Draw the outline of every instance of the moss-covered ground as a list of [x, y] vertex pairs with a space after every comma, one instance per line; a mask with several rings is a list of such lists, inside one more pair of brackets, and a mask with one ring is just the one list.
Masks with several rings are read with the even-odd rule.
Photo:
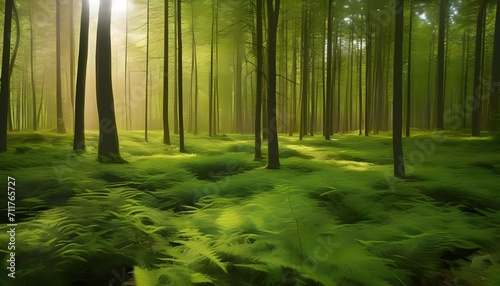
[[[161, 132], [150, 132], [149, 143], [143, 141], [143, 132], [120, 132], [122, 156], [129, 164], [99, 164], [96, 159], [97, 132], [87, 133], [87, 151], [79, 155], [71, 151], [72, 136], [49, 133], [9, 133], [9, 152], [0, 155], [0, 169], [6, 197], [8, 175], [16, 180], [16, 220], [15, 279], [7, 278], [7, 267], [9, 234], [5, 231], [0, 232], [0, 247], [3, 285], [243, 285], [500, 285], [500, 143], [489, 137], [471, 138], [465, 133], [450, 132], [432, 133], [415, 131], [413, 138], [404, 138], [407, 180], [395, 180], [392, 176], [392, 146], [389, 134], [366, 137], [355, 134], [335, 135], [331, 141], [325, 141], [320, 136], [298, 141], [296, 137], [280, 137], [281, 170], [266, 170], [264, 161], [254, 161], [252, 135], [219, 135], [212, 138], [202, 135], [186, 135], [187, 154], [178, 154], [176, 136], [171, 147], [163, 145]], [[2, 226], [7, 226], [6, 204], [2, 203]]]

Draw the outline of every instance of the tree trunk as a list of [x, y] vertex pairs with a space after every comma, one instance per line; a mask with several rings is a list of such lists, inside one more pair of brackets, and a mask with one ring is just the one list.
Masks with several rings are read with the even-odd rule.
[[146, 22], [146, 61], [145, 65], [146, 63], [145, 71], [146, 69], [145, 88], [145, 106], [144, 125], [145, 127], [144, 131], [145, 141], [148, 142], [148, 113], [149, 91], [148, 87], [149, 79], [149, 58], [150, 40], [149, 36], [150, 26], [150, 2], [151, 1], [147, 0]]
[[404, 5], [403, 1], [395, 0], [395, 39], [394, 60], [393, 101], [393, 147], [394, 169], [394, 177], [404, 178], [405, 174], [403, 153], [402, 140], [402, 116], [403, 78], [403, 28], [404, 22], [403, 13]]
[[307, 2], [303, 1], [302, 22], [302, 61], [301, 74], [302, 78], [301, 85], [301, 104], [300, 121], [299, 136], [299, 140], [302, 140], [307, 131], [307, 113], [308, 99], [307, 101], [308, 94], [309, 72], [309, 15], [308, 11]]
[[30, 62], [31, 66], [31, 76], [32, 98], [32, 117], [33, 130], [38, 130], [37, 112], [36, 89], [36, 80], [35, 65], [36, 67], [35, 58], [35, 50], [34, 37], [33, 33], [34, 29], [32, 16], [31, 9], [29, 9], [30, 34], [30, 54], [31, 58]]
[[481, 62], [482, 56], [483, 34], [483, 21], [485, 14], [487, 5], [487, 1], [483, 0], [479, 9], [477, 16], [476, 36], [475, 47], [475, 53], [474, 80], [473, 106], [472, 111], [472, 136], [480, 136], [482, 99], [482, 83]]
[[365, 74], [366, 78], [365, 83], [366, 87], [365, 96], [365, 136], [369, 136], [370, 130], [370, 118], [371, 114], [370, 110], [371, 104], [371, 65], [372, 59], [371, 61], [371, 56], [372, 42], [371, 44], [372, 36], [372, 31], [370, 9], [371, 9], [370, 0], [368, 0], [367, 4], [366, 15], [366, 69]]
[[269, 70], [268, 75], [268, 104], [267, 108], [268, 120], [268, 160], [266, 168], [271, 169], [276, 169], [280, 168], [277, 126], [276, 109], [276, 43], [280, 4], [280, 0], [267, 0], [268, 28], [268, 66]]
[[61, 16], [60, 7], [60, 0], [56, 0], [56, 94], [57, 116], [57, 132], [62, 134], [66, 133], [63, 115], [62, 98], [62, 84], [61, 71], [62, 67], [61, 66], [61, 35], [60, 20]]
[[182, 62], [182, 40], [181, 17], [181, 0], [176, 0], [177, 6], [177, 29], [178, 51], [178, 78], [177, 76], [178, 82], [178, 99], [179, 129], [180, 145], [180, 149], [179, 149], [181, 153], [185, 153], [184, 138], [184, 131], [183, 108], [183, 85]]
[[254, 156], [254, 160], [262, 160], [261, 143], [262, 145], [261, 135], [262, 104], [263, 76], [263, 23], [262, 25], [263, 17], [263, 0], [256, 0], [256, 49], [257, 65], [256, 70], [257, 74], [256, 85], [255, 126], [255, 141]]
[[332, 71], [333, 73], [332, 62], [333, 30], [333, 0], [328, 0], [328, 12], [327, 33], [326, 70], [326, 97], [325, 120], [324, 136], [326, 140], [330, 140], [333, 129], [332, 124], [332, 112], [331, 105], [332, 107], [333, 87], [333, 80]]
[[494, 40], [493, 54], [492, 65], [492, 77], [490, 85], [489, 117], [489, 131], [497, 131], [498, 126], [497, 125], [500, 119], [498, 112], [498, 100], [500, 84], [500, 68], [498, 63], [500, 63], [500, 0], [497, 0], [496, 15], [495, 25]]
[[70, 28], [69, 26], [70, 32], [70, 93], [71, 103], [73, 110], [73, 114], [74, 116], [75, 100], [75, 84], [74, 80], [75, 74], [75, 56], [74, 52], [75, 48], [74, 33], [74, 1], [70, 0]]
[[168, 95], [169, 91], [169, 83], [168, 79], [169, 69], [169, 58], [168, 35], [169, 23], [168, 25], [169, 17], [169, 1], [164, 1], [164, 53], [163, 64], [164, 68], [163, 81], [163, 118], [162, 116], [163, 122], [163, 143], [167, 145], [171, 144], [170, 140], [169, 121], [169, 111], [168, 113], [169, 101], [168, 103], [169, 97]]
[[409, 2], [410, 7], [409, 24], [409, 28], [408, 51], [408, 60], [407, 83], [407, 94], [406, 117], [406, 132], [405, 136], [410, 138], [411, 116], [411, 78], [412, 56], [412, 41], [413, 19], [413, 5], [411, 0]]
[[85, 132], [84, 124], [85, 102], [85, 95], [86, 79], [88, 55], [89, 27], [89, 18], [90, 14], [89, 7], [89, 0], [83, 0], [82, 5], [80, 33], [80, 37], [79, 52], [77, 74], [75, 104], [75, 122], [74, 135], [73, 150], [85, 150]]
[[119, 163], [125, 162], [121, 157], [119, 151], [119, 141], [116, 124], [114, 106], [112, 83], [111, 54], [111, 42], [110, 31], [112, 4], [112, 0], [100, 0], [100, 5], [98, 17], [96, 49], [96, 91], [99, 122], [99, 133], [98, 156], [100, 162]]
[[194, 9], [193, 0], [191, 2], [191, 7], [192, 15], [191, 19], [192, 33], [192, 60], [191, 83], [192, 90], [191, 94], [192, 98], [194, 97], [193, 102], [194, 100], [194, 112], [193, 116], [194, 126], [194, 134], [198, 134], [198, 78], [197, 57], [197, 53], [195, 36], [194, 21]]
[[437, 130], [444, 130], [444, 100], [445, 88], [444, 84], [445, 62], [445, 40], [446, 14], [447, 0], [440, 0], [439, 24], [438, 37], [438, 44], [437, 83]]

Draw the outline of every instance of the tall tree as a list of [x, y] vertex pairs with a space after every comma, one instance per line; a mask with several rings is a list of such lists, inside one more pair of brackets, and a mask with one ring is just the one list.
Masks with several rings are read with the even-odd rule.
[[111, 50], [111, 39], [110, 30], [111, 22], [112, 0], [100, 0], [97, 29], [96, 50], [96, 89], [97, 105], [99, 121], [99, 133], [98, 158], [100, 162], [113, 163], [121, 163], [125, 162], [121, 157], [119, 151], [119, 140], [117, 130], [114, 107], [114, 101], [112, 85]]
[[255, 137], [254, 160], [262, 160], [261, 143], [262, 145], [261, 135], [262, 104], [263, 80], [263, 21], [263, 0], [256, 0], [256, 49], [257, 65], [256, 70], [257, 74], [256, 85], [256, 94], [255, 117], [255, 123], [254, 127]]
[[411, 116], [411, 79], [412, 57], [412, 47], [413, 13], [413, 7], [412, 0], [409, 0], [410, 9], [409, 14], [409, 26], [408, 49], [408, 60], [407, 83], [407, 94], [406, 117], [406, 132], [405, 136], [410, 138]]
[[474, 89], [473, 98], [472, 121], [472, 136], [480, 136], [481, 122], [482, 96], [482, 66], [481, 62], [483, 53], [483, 27], [484, 29], [483, 21], [486, 12], [487, 2], [486, 0], [479, 0], [482, 1], [477, 14], [476, 37], [475, 45], [474, 74]]
[[144, 118], [145, 134], [145, 141], [148, 142], [148, 113], [149, 91], [148, 87], [149, 79], [149, 62], [150, 40], [150, 32], [149, 34], [150, 28], [150, 2], [151, 1], [147, 0], [146, 22], [146, 30], [147, 28], [146, 35], [146, 76], [145, 81], [146, 79], [145, 86], [145, 114]]
[[178, 64], [177, 69], [178, 77], [177, 75], [178, 85], [177, 89], [178, 95], [178, 113], [179, 117], [178, 120], [179, 124], [180, 150], [181, 153], [185, 153], [184, 138], [183, 101], [183, 85], [182, 62], [182, 41], [181, 18], [181, 0], [176, 0], [177, 8], [177, 14], [176, 12], [177, 20], [177, 32], [178, 50], [177, 48], [178, 56]]
[[446, 11], [447, 7], [447, 0], [440, 0], [439, 19], [438, 36], [437, 75], [437, 130], [444, 130], [444, 100], [445, 88], [444, 84], [445, 68], [445, 37], [446, 19], [447, 15]]
[[393, 101], [393, 147], [394, 169], [394, 176], [401, 178], [405, 177], [404, 163], [402, 141], [402, 113], [403, 83], [403, 31], [404, 19], [403, 17], [404, 1], [399, 0], [395, 0], [395, 38], [394, 61]]
[[366, 23], [366, 64], [365, 77], [366, 75], [365, 84], [365, 136], [369, 136], [371, 123], [371, 106], [372, 94], [371, 90], [372, 84], [372, 49], [372, 29], [370, 9], [371, 9], [371, 0], [367, 0], [365, 9], [366, 17], [365, 21]]
[[266, 168], [271, 169], [277, 169], [280, 167], [279, 154], [277, 125], [276, 108], [276, 47], [277, 31], [279, 16], [280, 4], [280, 0], [267, 0], [268, 31], [268, 88], [268, 92], [267, 96], [268, 102], [267, 106], [268, 134], [268, 160]]
[[169, 37], [168, 33], [169, 25], [168, 23], [169, 19], [169, 1], [164, 1], [164, 53], [163, 64], [164, 68], [163, 79], [163, 143], [169, 145], [171, 144], [170, 139], [169, 122], [168, 113], [169, 115], [168, 109], [169, 105], [168, 102], [169, 96], [168, 98], [169, 80], [168, 76], [169, 70], [169, 49], [168, 45], [169, 41], [168, 42]]
[[309, 69], [309, 14], [308, 9], [309, 9], [307, 1], [303, 1], [302, 18], [302, 59], [301, 74], [302, 78], [301, 83], [301, 102], [300, 121], [299, 136], [299, 140], [302, 140], [303, 136], [307, 134], [307, 117], [308, 97]]
[[489, 118], [489, 131], [497, 131], [498, 126], [497, 126], [499, 118], [498, 109], [498, 100], [500, 85], [500, 67], [498, 63], [500, 63], [500, 0], [497, 0], [496, 15], [495, 25], [494, 40], [493, 56], [492, 65], [492, 76], [491, 80], [490, 87]]
[[35, 59], [35, 53], [34, 32], [33, 20], [31, 11], [31, 7], [29, 10], [30, 33], [30, 55], [31, 75], [32, 97], [32, 118], [33, 130], [37, 130], [38, 125], [37, 118], [37, 106], [36, 97], [35, 66], [36, 66]]
[[332, 60], [333, 31], [333, 0], [329, 0], [328, 5], [327, 35], [326, 62], [326, 99], [325, 118], [324, 122], [325, 126], [324, 131], [325, 132], [324, 136], [326, 140], [330, 140], [332, 131], [332, 110], [333, 84], [333, 78], [332, 71], [333, 73]]
[[4, 152], [7, 151], [7, 133], [8, 113], [10, 97], [10, 87], [9, 68], [10, 62], [11, 40], [11, 30], [12, 16], [13, 4], [14, 0], [5, 0], [5, 6], [4, 27], [3, 44], [2, 63], [1, 74], [0, 103], [0, 152]]
[[61, 69], [62, 71], [61, 62], [61, 11], [60, 13], [61, 7], [61, 0], [56, 0], [56, 94], [57, 116], [57, 133], [66, 133], [63, 115], [62, 98], [62, 82]]
[[80, 31], [80, 38], [78, 62], [76, 87], [75, 106], [75, 122], [74, 135], [73, 150], [85, 150], [85, 132], [84, 123], [85, 101], [85, 93], [86, 79], [88, 55], [89, 29], [89, 18], [90, 14], [89, 9], [89, 0], [83, 0], [82, 5]]

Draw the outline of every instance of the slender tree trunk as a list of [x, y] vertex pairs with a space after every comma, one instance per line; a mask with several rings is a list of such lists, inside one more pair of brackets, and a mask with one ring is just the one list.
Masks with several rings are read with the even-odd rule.
[[405, 174], [403, 153], [402, 140], [402, 123], [403, 119], [402, 115], [403, 81], [403, 30], [404, 22], [403, 13], [404, 5], [403, 1], [395, 0], [395, 41], [394, 60], [393, 101], [393, 147], [394, 169], [394, 177], [404, 178]]
[[178, 22], [177, 18], [178, 16], [177, 5], [176, 0], [174, 0], [175, 9], [174, 10], [174, 16], [175, 18], [174, 25], [174, 68], [176, 71], [174, 73], [174, 90], [175, 94], [174, 99], [174, 115], [173, 113], [174, 121], [174, 134], [179, 134], [179, 117], [178, 112], [179, 114], [178, 102], [179, 82], [178, 75], [179, 77], [178, 70], [179, 59], [178, 56], [178, 48], [179, 50], [178, 44], [179, 40], [178, 39], [179, 35], [178, 34]]
[[74, 116], [75, 100], [75, 84], [74, 80], [75, 74], [75, 54], [74, 49], [75, 51], [74, 30], [74, 1], [70, 0], [70, 28], [69, 26], [70, 32], [70, 87], [71, 103], [73, 110], [73, 114]]
[[261, 146], [262, 142], [261, 137], [261, 130], [262, 108], [263, 75], [263, 22], [263, 0], [256, 0], [256, 48], [257, 66], [256, 70], [257, 74], [256, 85], [256, 102], [255, 109], [256, 107], [255, 118], [255, 141], [254, 160], [261, 160], [262, 158]]
[[492, 63], [492, 78], [490, 84], [490, 90], [489, 113], [489, 131], [498, 131], [498, 123], [500, 119], [498, 112], [498, 100], [500, 84], [500, 68], [498, 63], [500, 63], [500, 0], [497, 0], [495, 27], [494, 38], [493, 56]]
[[328, 0], [328, 12], [327, 33], [326, 70], [326, 97], [325, 120], [325, 132], [324, 136], [326, 140], [330, 140], [333, 129], [332, 124], [332, 108], [331, 110], [333, 95], [333, 88], [334, 90], [333, 81], [333, 74], [332, 76], [333, 69], [332, 65], [332, 61], [333, 31], [333, 0]]
[[86, 79], [88, 55], [89, 27], [89, 16], [90, 18], [89, 4], [89, 0], [82, 0], [82, 6], [80, 32], [80, 38], [79, 51], [77, 75], [75, 104], [75, 124], [74, 133], [73, 150], [85, 150], [85, 129], [84, 124], [85, 102], [85, 95]]
[[363, 39], [364, 38], [360, 37], [359, 52], [359, 92], [358, 105], [359, 111], [358, 109], [359, 123], [358, 121], [359, 127], [359, 135], [362, 135], [363, 119], [363, 111], [362, 92], [362, 88], [363, 84], [362, 79], [362, 70], [363, 52], [363, 48], [362, 50], [363, 44]]
[[476, 36], [475, 49], [474, 83], [473, 103], [472, 116], [472, 136], [480, 136], [482, 99], [482, 75], [481, 71], [482, 69], [481, 64], [482, 56], [483, 34], [483, 21], [486, 10], [487, 5], [487, 1], [483, 0], [479, 9], [477, 16]]
[[268, 66], [269, 70], [268, 75], [268, 104], [267, 109], [269, 125], [268, 123], [269, 130], [268, 139], [268, 160], [266, 168], [271, 169], [278, 169], [280, 166], [279, 156], [278, 137], [276, 110], [276, 43], [280, 4], [280, 0], [267, 0], [268, 28]]
[[307, 2], [303, 1], [302, 22], [302, 63], [301, 74], [302, 78], [301, 87], [301, 104], [299, 136], [299, 140], [302, 140], [307, 131], [307, 107], [308, 103], [307, 98], [308, 97], [309, 69], [309, 14], [307, 10], [308, 6]]
[[32, 117], [33, 130], [38, 130], [37, 112], [36, 89], [36, 75], [35, 68], [36, 64], [35, 59], [35, 54], [34, 31], [33, 21], [32, 17], [31, 8], [29, 10], [30, 33], [30, 55], [31, 61], [30, 59], [31, 69], [31, 76], [32, 98], [32, 110], [33, 114]]
[[409, 24], [409, 28], [408, 51], [408, 60], [407, 83], [407, 94], [406, 117], [406, 132], [405, 136], [410, 138], [411, 116], [411, 78], [412, 56], [412, 41], [413, 19], [413, 7], [412, 0], [410, 0], [409, 3], [410, 7]]
[[194, 125], [194, 134], [198, 134], [198, 77], [197, 56], [197, 52], [195, 36], [194, 21], [194, 9], [193, 0], [191, 2], [192, 19], [191, 23], [192, 29], [192, 68], [191, 75], [192, 73], [191, 80], [192, 92], [191, 92], [194, 102], [194, 113], [193, 117]]
[[119, 153], [119, 142], [115, 117], [112, 83], [111, 54], [111, 41], [110, 28], [111, 20], [112, 0], [100, 0], [100, 5], [98, 17], [96, 52], [96, 87], [97, 103], [99, 122], [99, 135], [98, 154], [100, 162], [120, 163], [124, 162]]
[[177, 36], [178, 44], [178, 78], [177, 76], [178, 82], [178, 105], [179, 121], [180, 151], [181, 153], [185, 153], [184, 138], [184, 130], [183, 107], [183, 85], [182, 62], [182, 40], [181, 17], [181, 0], [176, 0], [177, 6], [177, 30], [178, 38]]
[[462, 112], [463, 128], [465, 128], [465, 124], [466, 120], [465, 121], [466, 111], [466, 106], [467, 84], [466, 80], [468, 71], [467, 72], [468, 58], [468, 31], [464, 31], [462, 39], [462, 59], [461, 80], [462, 81], [461, 88], [461, 98]]
[[372, 42], [371, 44], [372, 38], [372, 31], [370, 9], [371, 9], [370, 0], [368, 0], [367, 4], [366, 15], [366, 69], [365, 74], [366, 78], [365, 83], [366, 87], [365, 88], [365, 136], [369, 136], [370, 130], [370, 123], [371, 125], [370, 118], [371, 114], [370, 110], [371, 106], [371, 74], [372, 76], [371, 70], [372, 62], [371, 58]]
[[148, 113], [149, 91], [148, 87], [149, 79], [149, 57], [150, 39], [149, 35], [150, 27], [150, 2], [151, 1], [147, 0], [146, 23], [147, 21], [146, 28], [146, 65], [145, 70], [146, 68], [145, 97], [145, 109], [144, 123], [145, 129], [144, 131], [145, 141], [148, 142]]
[[444, 100], [445, 88], [444, 84], [445, 64], [445, 38], [446, 16], [447, 0], [440, 0], [439, 24], [438, 37], [438, 52], [437, 75], [437, 130], [444, 130]]
[[42, 124], [40, 124], [41, 120], [41, 113], [43, 105], [44, 99], [44, 90], [45, 76], [44, 78], [43, 76], [42, 81], [40, 96], [40, 102], [37, 114], [37, 121], [40, 126], [41, 127], [43, 128]]
[[57, 133], [66, 133], [63, 115], [62, 98], [62, 87], [61, 68], [62, 70], [61, 63], [61, 35], [60, 20], [61, 16], [60, 7], [60, 0], [56, 0], [56, 60], [56, 94], [57, 116]]
[[168, 99], [169, 101], [169, 80], [168, 76], [169, 72], [169, 48], [168, 44], [169, 44], [168, 38], [169, 34], [168, 35], [169, 25], [169, 1], [164, 1], [164, 55], [163, 64], [164, 68], [163, 81], [163, 143], [167, 145], [171, 144], [170, 138], [169, 123], [169, 113], [168, 109], [169, 105]]
[[[9, 73], [8, 77], [10, 81], [11, 80], [13, 73], [14, 67], [18, 52], [19, 48], [20, 40], [20, 26], [19, 17], [16, 4], [13, 0], [12, 11], [13, 16], [16, 26], [16, 39], [12, 56], [12, 59], [10, 60]], [[10, 106], [10, 101], [8, 104], [8, 123], [9, 131], [13, 131], [13, 125]]]
[[[129, 5], [128, 0], [122, 0], [125, 1], [126, 7], [125, 33], [125, 40], [124, 63], [124, 104], [125, 120], [125, 124], [126, 130], [129, 130], [131, 125], [130, 119], [131, 113], [129, 112], [130, 104], [130, 89], [127, 89], [128, 85], [127, 74], [128, 76], [128, 43], [129, 21]], [[168, 5], [168, 1], [167, 0], [165, 5], [169, 6]]]

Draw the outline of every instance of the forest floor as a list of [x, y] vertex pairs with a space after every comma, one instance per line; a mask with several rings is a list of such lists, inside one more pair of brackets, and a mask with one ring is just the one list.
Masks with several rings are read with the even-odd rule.
[[[280, 136], [281, 170], [266, 170], [265, 161], [253, 161], [253, 135], [186, 135], [186, 154], [178, 154], [177, 135], [173, 139], [173, 146], [162, 145], [162, 132], [153, 131], [147, 144], [139, 131], [121, 131], [120, 136], [121, 154], [128, 164], [99, 164], [96, 159], [97, 132], [87, 132], [87, 152], [78, 155], [71, 151], [72, 136], [46, 132], [9, 134], [9, 152], [0, 155], [1, 176], [14, 178], [16, 183], [15, 209], [16, 221], [16, 284], [7, 275], [9, 233], [0, 232], [0, 248], [3, 264], [0, 285], [192, 285], [387, 285], [500, 285], [500, 142], [490, 137], [470, 138], [466, 133], [414, 131], [413, 137], [403, 139], [408, 179], [396, 181], [392, 175], [392, 143], [389, 133], [367, 137], [353, 133], [335, 136], [328, 142], [317, 136], [300, 141], [295, 137]], [[2, 215], [2, 224], [6, 226], [6, 215]]]

